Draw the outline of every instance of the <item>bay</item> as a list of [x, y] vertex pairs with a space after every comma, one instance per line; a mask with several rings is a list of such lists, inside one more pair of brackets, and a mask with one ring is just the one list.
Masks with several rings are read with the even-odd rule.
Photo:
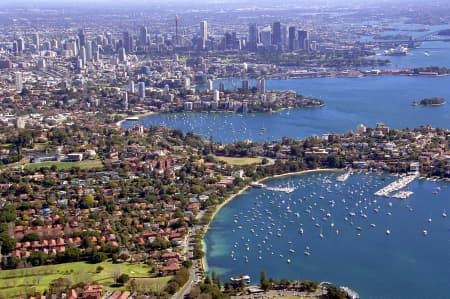
[[[284, 135], [294, 138], [302, 138], [313, 135], [321, 135], [327, 133], [343, 133], [354, 129], [360, 123], [373, 127], [380, 122], [394, 128], [411, 128], [423, 125], [431, 125], [435, 127], [450, 128], [450, 110], [449, 105], [437, 107], [412, 107], [412, 101], [430, 97], [441, 97], [450, 100], [450, 77], [380, 76], [357, 78], [322, 78], [279, 80], [267, 80], [267, 88], [271, 90], [292, 90], [307, 96], [323, 99], [327, 105], [321, 108], [284, 110], [280, 112], [239, 114], [233, 113], [196, 113], [162, 114], [153, 115], [141, 118], [138, 122], [146, 126], [154, 126], [165, 125], [172, 128], [180, 129], [186, 132], [193, 131], [206, 137], [212, 136], [213, 140], [228, 143], [238, 140], [268, 141], [281, 139]], [[240, 86], [242, 80], [224, 80], [225, 85], [230, 88]], [[137, 122], [133, 121], [123, 122], [123, 127], [134, 127]], [[251, 81], [250, 85], [255, 85], [255, 81]]]
[[[450, 187], [448, 183], [416, 180], [406, 188], [414, 193], [409, 199], [404, 201], [373, 196], [374, 192], [394, 180], [392, 176], [368, 174], [353, 175], [344, 183], [338, 183], [335, 179], [337, 173], [321, 172], [274, 179], [265, 182], [270, 186], [297, 186], [293, 194], [277, 193], [259, 189], [252, 189], [237, 197], [218, 213], [205, 237], [207, 262], [210, 274], [213, 270], [227, 281], [231, 275], [250, 274], [253, 283], [258, 283], [260, 271], [267, 271], [267, 277], [327, 281], [340, 285], [346, 285], [358, 291], [361, 298], [378, 299], [448, 298], [450, 270], [450, 218], [441, 216], [443, 212], [450, 211]], [[424, 236], [423, 230], [427, 230], [428, 235]], [[310, 256], [303, 254], [307, 250]], [[390, 229], [390, 235], [385, 234]], [[303, 234], [299, 233], [302, 227]]]

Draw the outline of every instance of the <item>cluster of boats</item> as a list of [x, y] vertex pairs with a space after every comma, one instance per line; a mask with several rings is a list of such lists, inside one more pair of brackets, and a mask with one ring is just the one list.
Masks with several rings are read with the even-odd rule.
[[412, 182], [417, 178], [418, 178], [418, 174], [414, 174], [412, 175], [404, 176], [384, 187], [374, 193], [374, 195], [378, 196], [391, 197], [401, 199], [405, 199], [411, 196], [414, 193], [411, 191], [399, 191], [409, 185]]
[[[308, 176], [303, 179], [288, 182], [288, 187], [294, 189], [290, 192], [279, 192], [283, 186], [272, 187], [254, 182], [253, 187], [261, 189], [253, 191], [257, 194], [253, 200], [253, 205], [247, 210], [243, 209], [235, 213], [233, 217], [234, 225], [231, 229], [234, 240], [231, 244], [233, 248], [230, 254], [232, 261], [248, 263], [252, 260], [262, 262], [268, 258], [271, 262], [276, 256], [288, 264], [293, 264], [300, 259], [299, 252], [308, 257], [314, 254], [313, 246], [318, 246], [317, 241], [329, 238], [341, 238], [341, 234], [351, 235], [358, 237], [364, 233], [377, 232], [379, 225], [384, 225], [384, 231], [385, 235], [391, 235], [391, 229], [385, 226], [391, 221], [379, 222], [380, 217], [391, 217], [394, 211], [394, 206], [393, 202], [380, 201], [373, 194], [380, 196], [397, 192], [412, 182], [417, 176], [406, 176], [399, 179], [373, 193], [384, 184], [384, 180], [374, 175], [369, 176], [359, 181], [347, 183], [351, 171], [344, 173], [347, 178], [338, 180], [336, 173], [320, 173]], [[402, 204], [396, 206], [403, 206], [413, 213], [412, 205]], [[422, 230], [423, 235], [428, 235], [428, 230]], [[447, 217], [445, 209], [441, 217]], [[297, 227], [296, 233], [292, 233], [293, 227]], [[428, 224], [432, 223], [429, 217]]]

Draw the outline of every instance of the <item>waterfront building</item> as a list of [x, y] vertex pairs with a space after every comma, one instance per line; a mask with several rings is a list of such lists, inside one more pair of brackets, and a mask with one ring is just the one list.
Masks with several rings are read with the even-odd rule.
[[145, 92], [145, 82], [139, 82], [138, 85], [138, 94], [139, 98], [144, 99], [146, 95]]
[[213, 90], [213, 81], [212, 79], [208, 79], [207, 82], [207, 91], [210, 92]]
[[247, 80], [243, 80], [242, 83], [242, 90], [244, 91], [248, 91], [249, 89], [249, 81]]

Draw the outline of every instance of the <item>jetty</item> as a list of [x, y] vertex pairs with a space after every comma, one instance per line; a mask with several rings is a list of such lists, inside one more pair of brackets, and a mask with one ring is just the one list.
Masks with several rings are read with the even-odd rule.
[[345, 182], [350, 176], [353, 172], [352, 169], [349, 169], [348, 171], [343, 174], [340, 175], [336, 177], [336, 180], [339, 182]]
[[407, 198], [413, 194], [413, 192], [409, 191], [405, 191], [399, 192], [400, 190], [404, 188], [408, 185], [418, 177], [418, 176], [417, 172], [416, 174], [402, 177], [379, 190], [374, 193], [374, 195], [379, 196], [390, 197], [402, 199], [406, 199]]
[[268, 186], [264, 184], [256, 182], [253, 182], [249, 184], [251, 187], [263, 189], [270, 191], [279, 192], [283, 192], [288, 194], [294, 192], [296, 188], [292, 187], [274, 187]]

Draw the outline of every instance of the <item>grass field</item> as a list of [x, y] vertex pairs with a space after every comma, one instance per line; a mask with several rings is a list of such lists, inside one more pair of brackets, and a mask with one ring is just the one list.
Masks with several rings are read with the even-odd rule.
[[[41, 293], [48, 289], [51, 281], [61, 277], [69, 279], [73, 285], [80, 282], [93, 283], [98, 283], [109, 289], [118, 290], [122, 288], [114, 288], [110, 286], [114, 283], [114, 277], [118, 274], [128, 274], [132, 280], [133, 277], [138, 281], [137, 288], [141, 285], [145, 286], [146, 290], [153, 291], [161, 291], [172, 277], [149, 278], [149, 272], [150, 268], [144, 264], [113, 264], [109, 262], [104, 262], [97, 264], [91, 264], [83, 262], [76, 262], [57, 265], [53, 265], [13, 270], [6, 270], [0, 271], [0, 298], [15, 298], [26, 295], [27, 291], [34, 290]], [[96, 272], [98, 266], [104, 267], [100, 274]]]
[[218, 156], [214, 156], [214, 158], [220, 161], [222, 161], [232, 165], [241, 166], [255, 164], [261, 164], [262, 162], [262, 158], [257, 158], [259, 157], [254, 158], [246, 157], [241, 158], [237, 157], [228, 157]]
[[101, 161], [99, 160], [85, 160], [87, 161], [75, 162], [59, 162], [55, 161], [38, 163], [32, 163], [25, 165], [25, 168], [34, 170], [39, 169], [43, 167], [49, 167], [49, 168], [54, 165], [60, 170], [65, 170], [74, 167], [78, 167], [81, 169], [85, 169], [102, 168], [103, 166]]

